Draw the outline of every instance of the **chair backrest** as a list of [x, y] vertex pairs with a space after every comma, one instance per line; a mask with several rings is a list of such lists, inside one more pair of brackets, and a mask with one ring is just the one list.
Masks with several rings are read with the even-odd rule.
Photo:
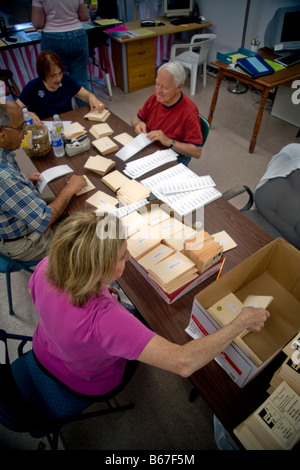
[[210, 128], [208, 121], [200, 114], [199, 114], [201, 126], [201, 130], [203, 139], [202, 146], [205, 144]]
[[197, 52], [198, 54], [198, 62], [199, 64], [205, 62], [207, 58], [208, 51], [212, 41], [216, 38], [216, 34], [197, 34], [192, 37], [191, 42], [192, 46], [194, 43], [197, 47], [193, 46], [190, 47], [190, 51], [191, 49], [194, 53]]
[[38, 417], [33, 410], [32, 411], [21, 394], [13, 376], [7, 348], [7, 335], [4, 330], [0, 330], [0, 381], [1, 385], [0, 390], [0, 421], [5, 427], [18, 432], [24, 432], [29, 431], [30, 426], [36, 427], [35, 426], [39, 420]]
[[256, 210], [274, 227], [282, 234], [282, 236], [297, 248], [300, 249], [300, 168], [291, 172], [287, 177], [278, 177], [270, 179], [257, 189], [254, 194], [254, 199]]

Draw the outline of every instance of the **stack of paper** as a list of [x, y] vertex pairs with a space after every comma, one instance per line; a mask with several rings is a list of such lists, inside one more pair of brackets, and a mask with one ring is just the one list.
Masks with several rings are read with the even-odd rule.
[[149, 197], [151, 191], [145, 186], [139, 182], [135, 180], [128, 180], [130, 181], [121, 186], [117, 192], [117, 198], [121, 201], [123, 205], [131, 204], [133, 203]]
[[116, 162], [108, 158], [100, 156], [101, 155], [98, 155], [94, 156], [90, 156], [84, 166], [87, 169], [97, 173], [103, 176], [104, 175], [116, 165]]
[[193, 280], [199, 276], [195, 264], [188, 258], [181, 253], [177, 252], [153, 266], [149, 270], [149, 275], [166, 293], [170, 294], [172, 293]]
[[253, 413], [234, 430], [234, 433], [244, 446], [246, 450], [291, 450], [300, 440], [300, 422], [299, 418], [300, 398], [298, 394], [292, 390], [286, 382], [282, 382], [265, 402], [257, 408], [257, 410]]
[[110, 115], [110, 113], [106, 108], [105, 110], [101, 112], [101, 113], [96, 110], [95, 111], [91, 111], [84, 116], [84, 118], [86, 118], [92, 121], [98, 121], [105, 122]]
[[122, 184], [123, 186], [131, 180], [128, 178], [119, 171], [115, 170], [102, 178], [102, 182], [106, 185], [114, 192], [121, 188]]
[[113, 130], [111, 128], [107, 123], [102, 123], [100, 124], [96, 124], [92, 126], [89, 130], [93, 136], [97, 139], [101, 138], [102, 137], [108, 136], [113, 134]]
[[138, 263], [147, 271], [155, 266], [155, 265], [169, 256], [174, 253], [174, 250], [167, 246], [160, 243], [157, 247], [152, 250], [147, 254], [139, 259]]
[[101, 138], [94, 141], [92, 143], [101, 154], [104, 155], [117, 151], [119, 147], [118, 146], [118, 145], [113, 142], [108, 136]]
[[63, 131], [65, 138], [69, 140], [78, 138], [86, 133], [86, 129], [79, 123], [78, 122], [74, 122], [74, 123], [64, 125]]
[[296, 393], [300, 394], [300, 332], [283, 348], [282, 352], [287, 356], [284, 362], [271, 379], [269, 393], [273, 391], [284, 380]]
[[[202, 189], [179, 191], [182, 187], [182, 180], [188, 185], [187, 179], [193, 186], [195, 179], [199, 185], [199, 177], [192, 171], [183, 164], [179, 164], [169, 169], [158, 173], [153, 176], [142, 180], [142, 183], [146, 185], [157, 197], [175, 210], [179, 215], [184, 216], [222, 196], [222, 195], [214, 186], [206, 187]], [[167, 185], [169, 185], [172, 184], [172, 193], [163, 193], [162, 190], [166, 191]], [[178, 191], [174, 186], [178, 185]], [[212, 184], [214, 185], [213, 180], [211, 180]]]

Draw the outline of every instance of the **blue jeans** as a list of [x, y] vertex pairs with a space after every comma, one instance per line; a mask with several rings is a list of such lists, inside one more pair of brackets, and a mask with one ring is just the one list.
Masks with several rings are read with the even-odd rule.
[[[56, 53], [61, 59], [64, 64], [66, 70], [72, 78], [78, 82], [82, 87], [87, 88], [87, 68], [89, 57], [89, 51], [88, 38], [85, 29], [78, 29], [73, 31], [59, 32], [42, 32], [41, 39], [41, 50], [49, 50]], [[77, 100], [79, 106], [88, 104], [78, 100]]]
[[179, 155], [177, 158], [178, 163], [182, 163], [184, 165], [188, 167], [189, 162], [191, 161], [191, 157]]

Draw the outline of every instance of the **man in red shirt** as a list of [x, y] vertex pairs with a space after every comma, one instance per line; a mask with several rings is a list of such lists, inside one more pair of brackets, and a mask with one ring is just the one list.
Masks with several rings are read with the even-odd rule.
[[169, 62], [159, 67], [157, 75], [155, 89], [155, 93], [150, 96], [138, 113], [132, 120], [132, 124], [135, 128], [136, 134], [145, 133], [151, 140], [160, 142], [163, 147], [171, 148], [179, 154], [178, 161], [187, 166], [192, 157], [197, 159], [201, 157], [203, 140], [201, 130], [201, 126], [198, 109], [194, 102], [186, 95], [182, 92], [182, 88], [185, 78], [185, 71], [181, 64], [177, 62]]

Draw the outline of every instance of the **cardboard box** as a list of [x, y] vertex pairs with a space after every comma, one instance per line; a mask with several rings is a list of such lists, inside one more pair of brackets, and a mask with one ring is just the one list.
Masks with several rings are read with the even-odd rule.
[[218, 271], [222, 267], [223, 259], [218, 261], [217, 263], [206, 271], [201, 274], [195, 279], [171, 294], [166, 293], [148, 274], [138, 262], [134, 258], [130, 258], [131, 262], [135, 267], [149, 283], [160, 295], [168, 304], [172, 304], [173, 302], [177, 300], [192, 289], [197, 286], [209, 277]]
[[242, 339], [246, 346], [244, 350], [233, 341], [215, 360], [229, 375], [238, 386], [243, 387], [261, 371], [299, 331], [300, 327], [300, 251], [282, 239], [276, 239], [258, 251], [199, 293], [194, 300], [190, 322], [186, 330], [193, 338], [211, 334], [220, 328], [218, 324], [207, 311], [210, 306], [232, 292], [243, 302], [248, 295], [269, 295], [275, 297], [268, 308], [271, 315], [260, 333], [248, 332]]

